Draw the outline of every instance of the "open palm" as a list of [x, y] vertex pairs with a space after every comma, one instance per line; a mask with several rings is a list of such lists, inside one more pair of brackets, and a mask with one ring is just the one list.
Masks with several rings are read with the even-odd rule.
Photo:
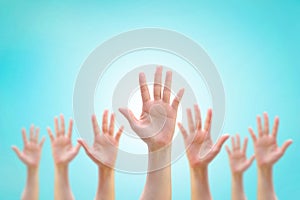
[[54, 121], [56, 137], [55, 138], [50, 128], [47, 128], [48, 133], [51, 141], [53, 158], [56, 165], [66, 165], [78, 154], [80, 147], [79, 143], [75, 146], [72, 145], [72, 140], [71, 142], [72, 134], [73, 121], [71, 120], [70, 120], [67, 134], [65, 134], [65, 125], [64, 116], [60, 114], [61, 126], [59, 127], [58, 117], [57, 119], [55, 116]]
[[176, 121], [178, 105], [183, 95], [184, 91], [182, 88], [177, 94], [171, 105], [170, 104], [171, 87], [172, 77], [172, 72], [168, 71], [166, 74], [166, 78], [163, 93], [161, 96], [162, 85], [161, 87], [162, 77], [162, 67], [157, 67], [154, 80], [154, 100], [151, 100], [146, 81], [145, 75], [141, 72], [139, 76], [139, 81], [142, 99], [143, 103], [142, 112], [140, 119], [138, 119], [133, 115], [132, 111], [127, 108], [120, 108], [120, 112], [126, 117], [129, 122], [131, 127], [142, 140], [147, 143], [148, 147], [153, 150], [159, 149], [171, 143], [173, 137]]
[[285, 141], [281, 148], [279, 147], [276, 139], [278, 130], [279, 122], [279, 118], [277, 117], [275, 118], [274, 123], [273, 129], [271, 134], [269, 134], [269, 121], [267, 113], [264, 113], [264, 127], [262, 127], [261, 117], [257, 115], [258, 137], [255, 134], [252, 128], [249, 128], [249, 131], [253, 140], [254, 144], [255, 155], [258, 166], [271, 166], [282, 157], [287, 148], [291, 145], [292, 141], [293, 140], [289, 140]]
[[44, 136], [40, 142], [38, 141], [39, 137], [39, 128], [36, 128], [32, 125], [30, 129], [30, 133], [29, 140], [27, 139], [26, 134], [26, 130], [24, 129], [22, 129], [22, 135], [23, 139], [24, 147], [23, 151], [20, 151], [17, 146], [12, 146], [12, 148], [23, 163], [27, 165], [29, 167], [38, 167], [40, 162], [42, 147], [44, 143], [45, 139]]
[[210, 109], [208, 110], [204, 128], [202, 129], [201, 115], [198, 105], [195, 105], [194, 108], [195, 113], [196, 127], [193, 119], [191, 109], [187, 109], [187, 115], [189, 130], [189, 135], [181, 123], [177, 123], [182, 133], [187, 151], [186, 153], [191, 167], [205, 167], [214, 159], [221, 149], [222, 146], [229, 136], [228, 135], [224, 135], [220, 137], [214, 146], [210, 135], [212, 115], [212, 110]]
[[101, 132], [95, 115], [92, 116], [92, 121], [94, 133], [94, 142], [92, 146], [90, 148], [88, 145], [84, 140], [80, 139], [78, 141], [84, 148], [88, 156], [98, 165], [103, 166], [107, 166], [111, 168], [114, 167], [116, 161], [118, 149], [119, 141], [121, 135], [123, 130], [123, 127], [120, 128], [116, 134], [115, 136], [114, 133], [114, 122], [115, 118], [113, 114], [111, 115], [109, 127], [108, 124], [108, 111], [105, 111], [103, 115], [102, 124], [102, 134]]
[[235, 141], [234, 136], [231, 137], [232, 147], [231, 151], [230, 149], [227, 145], [226, 148], [228, 154], [230, 165], [230, 166], [232, 173], [237, 174], [242, 174], [245, 170], [249, 168], [255, 158], [255, 156], [254, 155], [247, 159], [246, 154], [247, 146], [248, 142], [248, 138], [247, 137], [244, 139], [244, 143], [242, 147], [241, 148], [240, 142], [240, 138], [239, 134], [236, 135], [236, 139]]

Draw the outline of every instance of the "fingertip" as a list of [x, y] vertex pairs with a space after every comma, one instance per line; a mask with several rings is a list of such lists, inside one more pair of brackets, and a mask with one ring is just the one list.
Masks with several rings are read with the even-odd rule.
[[226, 140], [231, 136], [229, 134], [224, 134], [223, 136]]

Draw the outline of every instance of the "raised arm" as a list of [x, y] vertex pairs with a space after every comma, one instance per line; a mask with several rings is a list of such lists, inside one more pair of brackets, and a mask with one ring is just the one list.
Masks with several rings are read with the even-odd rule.
[[254, 155], [249, 158], [251, 159], [247, 159], [246, 154], [248, 140], [247, 136], [244, 140], [244, 144], [241, 148], [240, 137], [238, 133], [235, 140], [234, 136], [231, 137], [232, 147], [231, 151], [230, 149], [226, 144], [226, 149], [228, 154], [231, 171], [232, 177], [232, 200], [247, 200], [246, 196], [244, 192], [243, 181], [243, 174], [250, 166], [255, 158]]
[[32, 125], [30, 129], [30, 134], [28, 140], [27, 138], [25, 129], [22, 129], [22, 135], [23, 139], [24, 147], [23, 151], [20, 151], [17, 146], [12, 146], [12, 148], [15, 152], [19, 158], [27, 167], [27, 178], [26, 185], [21, 198], [23, 200], [38, 200], [39, 196], [39, 173], [38, 175], [39, 166], [41, 155], [42, 147], [44, 143], [45, 139], [44, 136], [40, 142], [38, 141], [39, 137], [39, 128], [36, 128]]
[[95, 115], [92, 116], [92, 121], [94, 133], [94, 141], [93, 146], [90, 147], [84, 140], [80, 139], [78, 141], [83, 147], [86, 153], [95, 163], [98, 167], [98, 186], [96, 195], [95, 200], [115, 200], [114, 168], [117, 156], [119, 141], [121, 135], [123, 130], [123, 127], [120, 128], [116, 134], [114, 134], [114, 122], [115, 118], [113, 113], [110, 118], [110, 122], [108, 125], [108, 111], [103, 112], [102, 127], [102, 134], [101, 132]]
[[187, 109], [187, 118], [188, 120], [189, 134], [180, 122], [178, 125], [182, 133], [187, 151], [186, 152], [189, 163], [190, 168], [191, 184], [191, 196], [192, 200], [207, 200], [212, 199], [209, 186], [208, 173], [208, 166], [211, 161], [215, 158], [220, 151], [224, 142], [228, 139], [229, 135], [224, 135], [220, 137], [215, 145], [213, 145], [210, 132], [211, 128], [212, 115], [212, 111], [210, 108], [207, 112], [207, 115], [204, 127], [202, 125], [200, 110], [197, 104], [194, 106], [195, 114], [195, 124], [192, 115], [192, 111], [189, 109]]
[[51, 141], [52, 147], [52, 151], [54, 162], [55, 167], [54, 198], [56, 200], [73, 200], [74, 198], [70, 187], [68, 173], [68, 165], [78, 153], [80, 148], [80, 144], [73, 146], [71, 141], [72, 133], [73, 122], [74, 121], [70, 120], [68, 130], [66, 135], [65, 126], [64, 116], [60, 114], [60, 127], [59, 125], [58, 118], [54, 117], [54, 124], [56, 136], [54, 136], [50, 128], [47, 128], [49, 136]]
[[292, 144], [292, 140], [286, 140], [282, 146], [283, 147], [279, 147], [276, 140], [278, 129], [279, 123], [279, 119], [277, 116], [275, 119], [271, 135], [269, 128], [269, 121], [267, 113], [264, 113], [264, 126], [262, 126], [261, 117], [257, 115], [258, 137], [255, 134], [252, 128], [248, 128], [254, 144], [255, 156], [257, 164], [258, 172], [258, 200], [273, 200], [277, 199], [273, 183], [273, 175], [272, 171], [273, 169], [273, 165], [281, 158], [288, 147]]
[[141, 196], [141, 199], [147, 199], [166, 200], [171, 199], [171, 169], [170, 165], [171, 159], [171, 145], [175, 127], [177, 114], [178, 105], [183, 95], [184, 91], [183, 89], [180, 90], [171, 105], [170, 102], [172, 75], [171, 71], [167, 72], [163, 91], [162, 95], [162, 84], [161, 86], [162, 78], [162, 67], [157, 67], [154, 80], [154, 90], [153, 92], [154, 100], [151, 101], [144, 73], [140, 73], [139, 78], [140, 87], [143, 104], [142, 113], [140, 119], [136, 119], [132, 112], [128, 109], [121, 108], [120, 111], [128, 120], [132, 128], [137, 134], [148, 146], [148, 173], [144, 190]]

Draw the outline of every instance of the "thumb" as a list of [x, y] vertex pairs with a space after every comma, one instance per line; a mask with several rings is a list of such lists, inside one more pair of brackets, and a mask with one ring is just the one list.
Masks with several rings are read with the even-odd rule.
[[128, 121], [130, 124], [132, 128], [135, 124], [137, 120], [133, 113], [130, 109], [126, 108], [119, 108], [119, 110]]

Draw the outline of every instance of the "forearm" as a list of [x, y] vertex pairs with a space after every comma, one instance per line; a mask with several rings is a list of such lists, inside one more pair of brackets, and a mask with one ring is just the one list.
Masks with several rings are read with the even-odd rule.
[[54, 199], [57, 200], [73, 200], [74, 198], [70, 188], [69, 180], [68, 175], [68, 165], [64, 165], [66, 166], [55, 166], [55, 176], [54, 195]]
[[194, 168], [190, 167], [191, 185], [191, 199], [194, 200], [211, 200], [212, 198], [210, 191], [208, 177], [208, 169], [207, 167], [199, 168]]
[[156, 152], [153, 152], [149, 151], [148, 164], [148, 172], [145, 187], [141, 197], [142, 200], [154, 199], [159, 200], [170, 200], [172, 195], [171, 190], [171, 169], [170, 165], [171, 159], [171, 146], [170, 146]]
[[114, 169], [104, 166], [99, 166], [98, 171], [98, 186], [96, 195], [95, 200], [114, 200], [115, 198], [115, 194], [114, 175]]
[[22, 196], [22, 200], [38, 200], [39, 192], [39, 182], [38, 167], [34, 168], [30, 167], [27, 167], [27, 175], [26, 186], [23, 192]]
[[273, 184], [273, 182], [272, 167], [258, 167], [258, 200], [277, 200]]
[[246, 197], [244, 192], [243, 181], [243, 175], [241, 174], [232, 174], [232, 200], [246, 200]]

